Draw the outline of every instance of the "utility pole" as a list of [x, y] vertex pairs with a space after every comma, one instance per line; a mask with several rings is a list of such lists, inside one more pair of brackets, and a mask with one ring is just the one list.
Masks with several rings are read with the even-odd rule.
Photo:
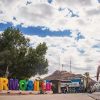
[[60, 62], [61, 58], [59, 54], [57, 55], [59, 59], [58, 58], [58, 63], [60, 71], [62, 70], [61, 60]]
[[60, 55], [58, 53], [59, 61], [59, 67], [61, 71], [60, 60]]
[[72, 72], [71, 69], [72, 65], [71, 58], [70, 56], [70, 74]]
[[64, 65], [62, 63], [62, 72], [63, 70]]
[[9, 74], [8, 65], [6, 69], [5, 77], [8, 78]]

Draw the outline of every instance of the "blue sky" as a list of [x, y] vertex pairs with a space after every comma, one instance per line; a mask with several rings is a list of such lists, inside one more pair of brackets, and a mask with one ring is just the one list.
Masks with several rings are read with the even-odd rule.
[[35, 47], [40, 43], [45, 41], [48, 47], [48, 48], [46, 56], [49, 62], [49, 73], [51, 73], [55, 71], [56, 70], [61, 70], [61, 64], [65, 65], [64, 66], [64, 70], [70, 71], [69, 70], [69, 60], [71, 57], [72, 63], [72, 68], [73, 66], [72, 72], [75, 73], [79, 73], [84, 74], [88, 70], [93, 77], [96, 73], [97, 68], [99, 64], [100, 58], [100, 0], [0, 0], [0, 33], [4, 31], [7, 27], [14, 27], [19, 28], [25, 37], [30, 39], [30, 42], [33, 47]]
[[34, 26], [28, 27], [24, 27], [20, 25], [14, 26], [13, 25], [12, 23], [5, 23], [7, 24], [0, 23], [0, 31], [4, 31], [7, 27], [13, 27], [20, 29], [21, 32], [25, 34], [32, 35], [37, 35], [42, 37], [47, 36], [69, 36], [69, 38], [71, 34], [70, 30], [58, 31], [51, 31], [48, 29], [44, 29], [43, 31], [43, 27], [32, 27]]
[[[3, 31], [9, 27], [14, 27], [20, 29], [20, 30], [23, 34], [30, 35], [37, 35], [42, 37], [49, 36], [55, 36], [59, 37], [62, 36], [60, 37], [68, 36], [66, 37], [71, 37], [71, 30], [67, 30], [67, 29], [63, 31], [58, 30], [60, 31], [51, 31], [48, 29], [43, 29], [43, 27], [38, 26], [40, 27], [31, 27], [33, 26], [29, 27], [24, 27], [20, 25], [15, 26], [11, 23], [7, 23], [3, 24], [5, 23], [0, 23], [0, 31]], [[79, 39], [83, 39], [86, 38], [82, 35], [80, 34], [82, 33], [78, 33], [76, 38], [74, 38], [78, 41]]]

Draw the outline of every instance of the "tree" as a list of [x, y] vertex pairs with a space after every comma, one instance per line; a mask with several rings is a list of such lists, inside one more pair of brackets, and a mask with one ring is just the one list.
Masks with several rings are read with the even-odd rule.
[[48, 62], [46, 58], [45, 57], [45, 56], [47, 49], [46, 43], [41, 43], [35, 48], [33, 48], [31, 47], [29, 39], [25, 38], [23, 34], [19, 31], [21, 30], [14, 28], [10, 27], [6, 29], [0, 36], [0, 76], [4, 76], [6, 74], [7, 68], [9, 72], [8, 78], [9, 77], [21, 79], [24, 78], [28, 78], [37, 74], [38, 72], [38, 74], [42, 74], [47, 73], [48, 69]]

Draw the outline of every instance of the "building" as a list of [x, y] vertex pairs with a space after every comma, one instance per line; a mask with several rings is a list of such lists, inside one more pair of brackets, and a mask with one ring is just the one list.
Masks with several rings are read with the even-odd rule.
[[65, 71], [60, 71], [58, 70], [56, 71], [52, 74], [51, 75], [44, 78], [46, 80], [50, 80], [52, 82], [52, 86], [53, 88], [52, 89], [54, 93], [60, 93], [71, 92], [69, 93], [76, 92], [83, 92], [85, 90], [86, 86], [86, 79], [83, 75], [79, 74], [75, 74]]

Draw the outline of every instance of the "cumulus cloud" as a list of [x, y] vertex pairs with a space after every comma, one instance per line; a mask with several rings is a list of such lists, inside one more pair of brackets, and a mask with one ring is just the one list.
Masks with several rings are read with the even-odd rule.
[[0, 34], [2, 34], [2, 31], [0, 31]]
[[[98, 36], [100, 29], [100, 28], [97, 27], [100, 26], [99, 19], [100, 21], [100, 16], [99, 11], [100, 9], [99, 4], [97, 0], [69, 0], [53, 0], [51, 4], [47, 2], [49, 0], [36, 0], [38, 1], [30, 0], [9, 0], [9, 3], [8, 0], [1, 0], [0, 3], [0, 22], [11, 22], [15, 25], [21, 24], [22, 25], [25, 27], [32, 26], [42, 26], [48, 28], [48, 29], [53, 31], [66, 30], [68, 29], [73, 30], [77, 30], [77, 29], [82, 32], [82, 34], [91, 36], [92, 35], [96, 34]], [[78, 16], [79, 17], [71, 17], [73, 16], [71, 13], [71, 12]], [[27, 6], [27, 2], [32, 2], [30, 3]], [[58, 10], [61, 8], [63, 10]], [[15, 18], [16, 20], [13, 19]], [[12, 5], [14, 6], [11, 6]]]
[[[100, 53], [94, 48], [92, 48], [97, 42], [93, 40], [95, 39], [88, 40], [86, 39], [81, 39], [78, 41], [74, 39], [76, 38], [66, 37], [49, 37], [51, 36], [42, 37], [31, 35], [32, 36], [28, 35], [24, 35], [32, 41], [29, 42], [34, 43], [33, 47], [35, 47], [39, 44], [38, 43], [42, 42], [46, 42], [46, 43], [48, 47], [47, 55], [46, 56], [49, 62], [49, 73], [51, 73], [56, 70], [62, 70], [62, 63], [63, 65], [63, 70], [71, 71], [70, 70], [70, 60], [71, 58], [72, 66], [72, 72], [77, 73], [81, 72], [81, 74], [83, 74], [87, 71], [89, 71], [92, 77], [93, 76], [96, 74], [96, 70], [97, 68], [100, 55]], [[79, 49], [84, 49], [84, 53], [80, 52]]]

